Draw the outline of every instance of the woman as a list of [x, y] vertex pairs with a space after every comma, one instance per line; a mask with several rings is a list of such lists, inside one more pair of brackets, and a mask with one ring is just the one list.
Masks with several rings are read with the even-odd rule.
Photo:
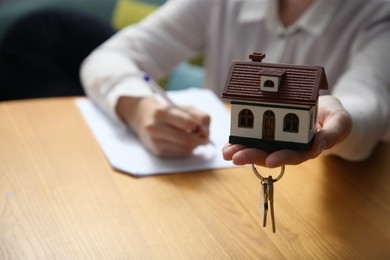
[[[220, 97], [231, 60], [247, 58], [249, 53], [260, 51], [268, 54], [265, 62], [276, 63], [319, 65], [325, 67], [330, 89], [320, 97], [318, 115], [319, 130], [315, 137], [311, 151], [304, 152], [281, 150], [270, 154], [260, 150], [237, 145], [226, 145], [223, 150], [224, 158], [236, 164], [254, 163], [269, 167], [275, 167], [287, 164], [297, 164], [314, 157], [326, 150], [326, 154], [337, 155], [348, 160], [361, 160], [367, 158], [380, 140], [389, 140], [390, 96], [390, 76], [386, 70], [390, 64], [390, 53], [387, 46], [390, 41], [390, 2], [383, 0], [258, 0], [171, 0], [140, 23], [123, 29], [99, 47], [84, 61], [81, 72], [83, 84], [88, 95], [93, 99], [108, 113], [134, 129], [145, 146], [155, 154], [165, 157], [187, 156], [197, 146], [208, 142], [208, 116], [196, 110], [179, 109], [161, 105], [153, 97], [147, 82], [142, 80], [142, 75], [148, 74], [157, 79], [164, 77], [181, 61], [199, 54], [205, 54], [205, 87], [212, 89]], [[200, 127], [204, 129], [202, 136], [185, 134], [188, 129]]]

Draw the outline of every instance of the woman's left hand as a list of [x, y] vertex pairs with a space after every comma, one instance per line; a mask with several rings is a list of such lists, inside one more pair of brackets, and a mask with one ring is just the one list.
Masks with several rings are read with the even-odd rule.
[[307, 151], [298, 151], [283, 149], [271, 153], [255, 148], [251, 148], [243, 145], [235, 144], [226, 144], [222, 151], [224, 160], [230, 160], [236, 165], [254, 164], [270, 168], [274, 168], [284, 165], [295, 165], [316, 157], [323, 151], [331, 148], [345, 139], [348, 135], [352, 126], [352, 122], [348, 113], [343, 107], [339, 100], [332, 96], [328, 95], [326, 96], [320, 96], [317, 120], [317, 127], [318, 131], [315, 135], [311, 149]]

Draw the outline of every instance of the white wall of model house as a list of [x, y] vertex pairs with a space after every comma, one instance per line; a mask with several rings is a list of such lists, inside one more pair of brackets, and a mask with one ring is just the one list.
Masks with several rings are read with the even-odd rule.
[[[306, 143], [310, 142], [316, 131], [315, 123], [316, 121], [316, 111], [315, 106], [310, 108], [306, 106], [297, 106], [299, 109], [293, 109], [290, 105], [287, 109], [285, 104], [271, 104], [278, 106], [272, 107], [268, 104], [263, 103], [258, 105], [232, 104], [231, 111], [231, 135], [251, 138], [262, 139], [263, 123], [263, 116], [265, 111], [270, 110], [275, 114], [275, 141]], [[285, 115], [290, 113], [295, 113], [299, 119], [299, 125], [298, 132], [287, 132], [283, 131], [283, 122]], [[239, 113], [244, 109], [248, 109], [252, 111], [254, 115], [254, 121], [253, 128], [245, 128], [239, 127]]]

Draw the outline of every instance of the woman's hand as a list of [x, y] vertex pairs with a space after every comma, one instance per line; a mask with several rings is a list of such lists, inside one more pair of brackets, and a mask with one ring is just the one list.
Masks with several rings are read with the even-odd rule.
[[326, 96], [320, 96], [317, 120], [317, 127], [318, 131], [315, 136], [312, 147], [309, 151], [297, 151], [284, 149], [270, 153], [264, 151], [256, 148], [250, 148], [244, 145], [232, 144], [225, 145], [222, 152], [225, 160], [231, 160], [235, 165], [254, 164], [271, 168], [278, 167], [284, 165], [294, 165], [299, 164], [307, 160], [317, 157], [323, 150], [328, 149], [339, 143], [347, 137], [351, 129], [352, 125], [351, 119], [349, 115], [337, 98], [328, 95]]
[[209, 143], [209, 133], [210, 117], [206, 114], [192, 107], [178, 107], [162, 105], [159, 102], [152, 98], [120, 97], [117, 104], [116, 109], [118, 115], [130, 128], [134, 130], [145, 147], [154, 154], [160, 157], [172, 158], [177, 157], [185, 157], [191, 155], [193, 150], [198, 146]]

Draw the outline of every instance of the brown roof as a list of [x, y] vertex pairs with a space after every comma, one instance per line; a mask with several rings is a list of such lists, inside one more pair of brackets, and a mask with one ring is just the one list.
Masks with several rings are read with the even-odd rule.
[[[328, 85], [325, 73], [324, 68], [319, 66], [289, 65], [247, 61], [233, 61], [229, 73], [222, 96], [223, 98], [240, 101], [241, 100], [272, 103], [282, 103], [315, 106], [319, 93], [319, 89], [327, 89]], [[262, 72], [266, 71], [285, 72], [282, 77], [281, 85], [278, 92], [268, 92], [260, 90], [260, 81]]]

